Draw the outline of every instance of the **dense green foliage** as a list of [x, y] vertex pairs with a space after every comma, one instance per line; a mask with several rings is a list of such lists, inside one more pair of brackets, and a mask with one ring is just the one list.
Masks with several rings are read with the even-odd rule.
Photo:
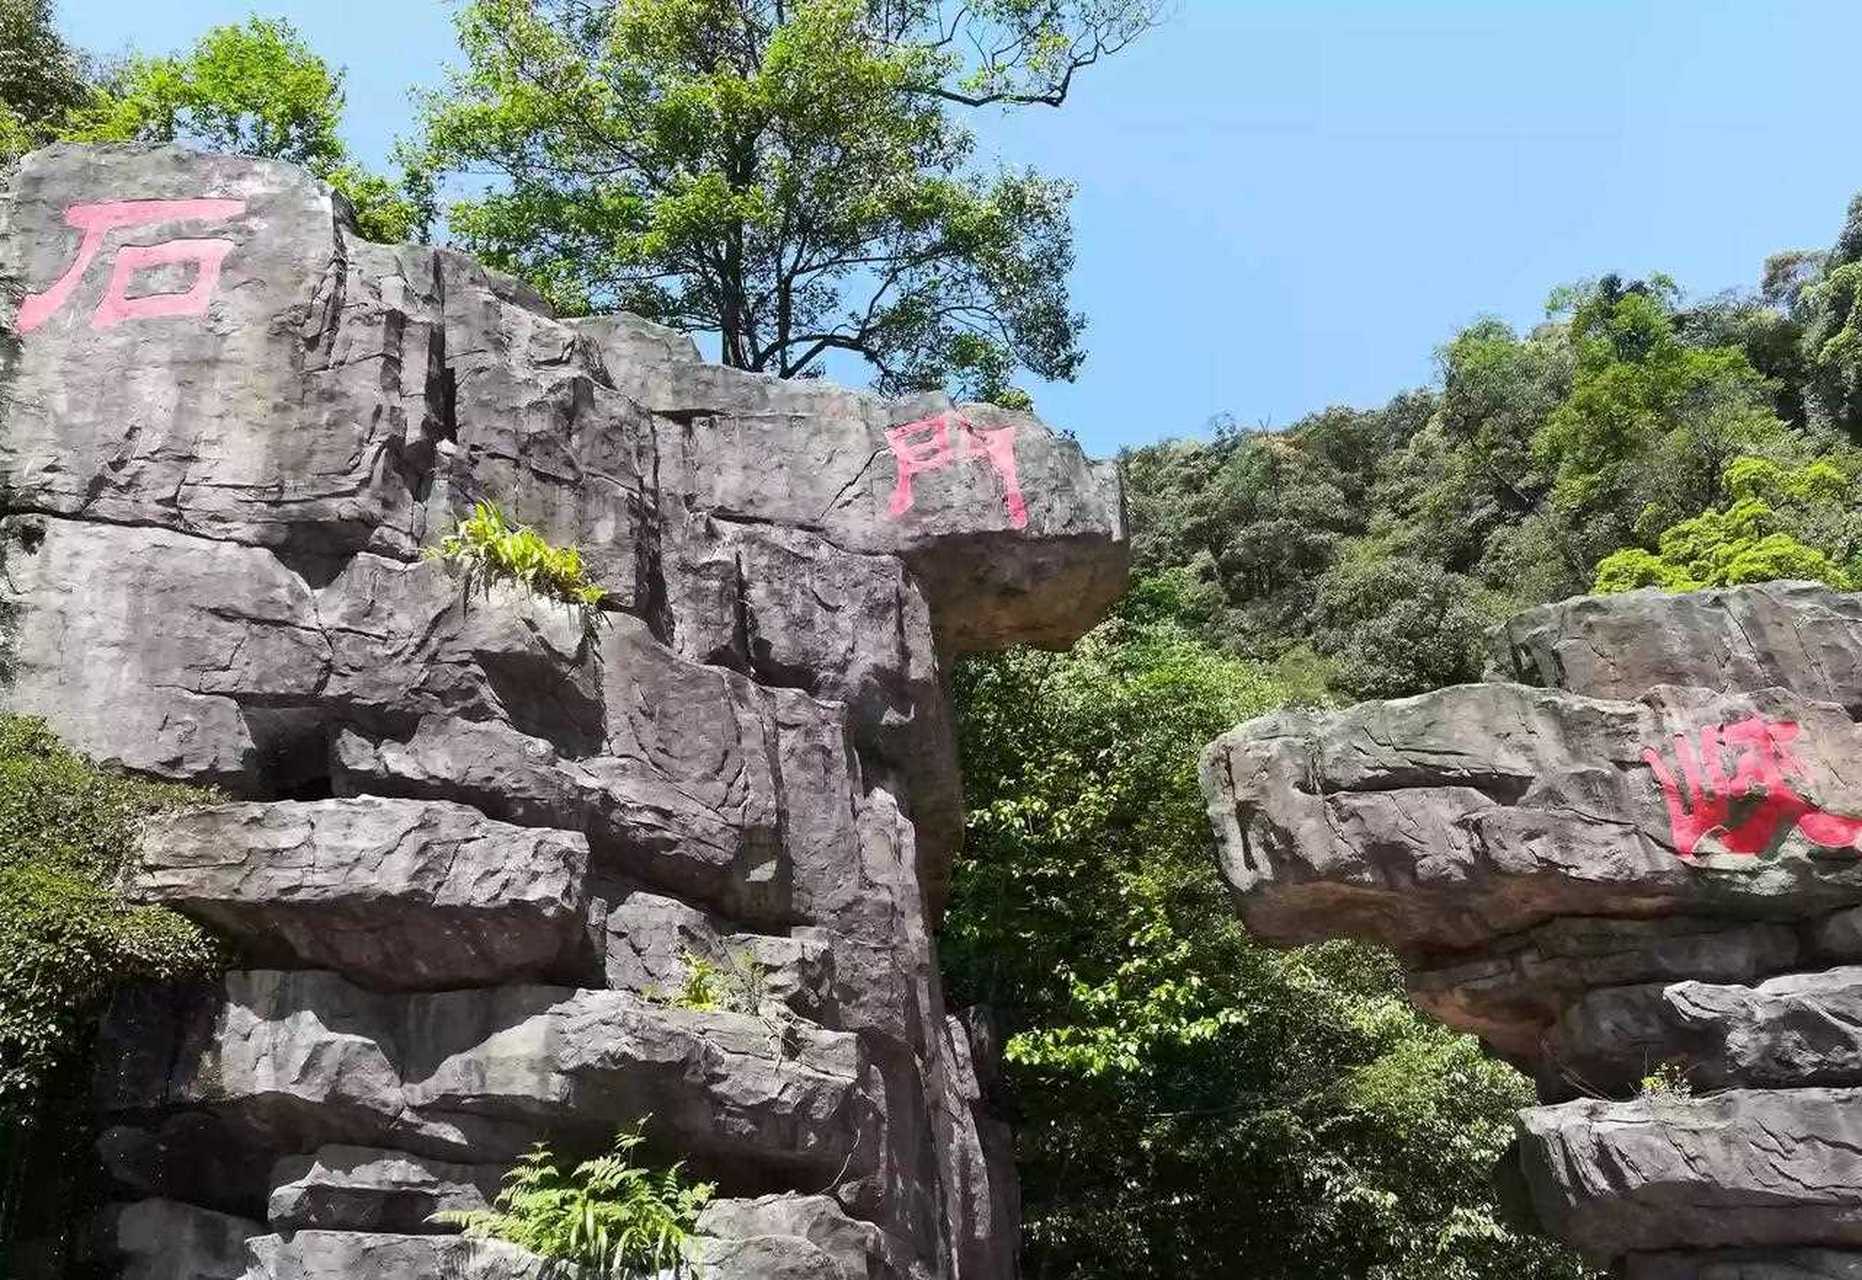
[[[1008, 402], [1022, 399], [1008, 384], [1018, 366], [1050, 379], [1074, 376], [1083, 318], [1069, 308], [1067, 275], [1073, 261], [1068, 185], [1028, 172], [980, 172], [972, 166], [974, 139], [953, 117], [953, 103], [1060, 102], [1077, 70], [1131, 40], [1153, 20], [1157, 0], [998, 0], [960, 5], [829, 0], [473, 0], [458, 17], [465, 66], [425, 105], [423, 168], [495, 176], [496, 185], [450, 206], [450, 230], [473, 253], [529, 279], [565, 311], [625, 309], [682, 329], [718, 334], [724, 363], [787, 377], [817, 374], [828, 352], [857, 352], [891, 391], [960, 384], [974, 394]], [[959, 48], [991, 51], [965, 62]]]
[[1017, 1031], [1007, 1046], [1019, 1115], [1028, 1276], [1134, 1280], [1234, 1275], [1301, 1280], [1318, 1275], [1399, 1279], [1578, 1276], [1582, 1271], [1542, 1244], [1517, 1238], [1495, 1220], [1487, 1174], [1510, 1136], [1510, 1114], [1529, 1092], [1514, 1071], [1483, 1058], [1474, 1042], [1428, 1025], [1406, 1004], [1389, 958], [1352, 944], [1281, 953], [1249, 942], [1213, 867], [1195, 767], [1199, 748], [1223, 730], [1295, 693], [1266, 666], [1218, 654], [1181, 625], [1178, 584], [1156, 578], [1139, 586], [1123, 612], [1066, 655], [1026, 652], [968, 662], [957, 678], [972, 826], [942, 947], [955, 998], [994, 1004]]
[[1659, 534], [1657, 553], [1636, 546], [1607, 555], [1598, 565], [1594, 590], [1606, 593], [1651, 586], [1680, 591], [1781, 579], [1813, 580], [1847, 591], [1862, 586], [1862, 510], [1856, 505], [1856, 468], [1862, 465], [1862, 458], [1847, 450], [1788, 470], [1767, 458], [1736, 458], [1726, 469], [1724, 486], [1732, 501], [1723, 509], [1710, 509], [1670, 526]]
[[644, 1139], [638, 1127], [620, 1132], [610, 1153], [566, 1169], [545, 1144], [538, 1144], [506, 1175], [494, 1209], [441, 1212], [434, 1221], [461, 1228], [469, 1238], [507, 1240], [543, 1257], [586, 1268], [584, 1274], [604, 1280], [629, 1280], [688, 1273], [687, 1241], [699, 1213], [714, 1193], [711, 1183], [686, 1184], [678, 1164], [657, 1172], [634, 1163], [634, 1153]]
[[0, 164], [10, 163], [28, 151], [56, 139], [74, 113], [89, 104], [92, 96], [85, 59], [62, 39], [55, 27], [53, 0], [0, 0]]
[[394, 242], [410, 238], [423, 228], [427, 212], [418, 195], [410, 196], [353, 161], [337, 133], [344, 105], [343, 75], [319, 57], [287, 22], [253, 17], [245, 23], [212, 27], [185, 54], [133, 56], [104, 76], [84, 108], [59, 133], [73, 141], [179, 141], [205, 148], [293, 162], [328, 182], [351, 201], [364, 236]]
[[126, 981], [179, 979], [210, 970], [218, 960], [215, 946], [196, 926], [167, 909], [129, 905], [116, 887], [125, 860], [134, 852], [137, 821], [150, 814], [201, 802], [203, 793], [193, 788], [128, 779], [99, 769], [61, 747], [39, 720], [0, 714], [0, 1256], [23, 1222], [32, 1232], [62, 1232], [76, 1225], [52, 1217], [82, 1175], [69, 1155], [89, 1149], [83, 1138], [91, 1029], [110, 991]]

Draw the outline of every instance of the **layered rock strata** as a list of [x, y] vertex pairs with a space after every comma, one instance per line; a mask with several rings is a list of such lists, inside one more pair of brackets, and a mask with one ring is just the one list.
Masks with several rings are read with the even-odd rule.
[[[101, 1037], [101, 1155], [117, 1200], [98, 1230], [121, 1275], [149, 1277], [532, 1276], [538, 1260], [440, 1234], [433, 1212], [481, 1205], [510, 1161], [539, 1138], [585, 1152], [645, 1116], [651, 1151], [721, 1185], [699, 1241], [708, 1275], [855, 1279], [1012, 1276], [1017, 1203], [1004, 1126], [987, 1112], [965, 1024], [944, 1008], [932, 939], [962, 818], [944, 670], [957, 653], [1015, 643], [1064, 644], [1090, 626], [1125, 582], [1126, 550], [1117, 475], [1031, 416], [929, 396], [894, 402], [816, 382], [782, 382], [707, 365], [686, 338], [625, 317], [562, 321], [524, 287], [447, 250], [364, 242], [330, 191], [291, 167], [158, 147], [52, 148], [24, 161], [0, 203], [0, 266], [14, 305], [0, 381], [0, 706], [45, 718], [73, 747], [126, 770], [220, 787], [227, 802], [151, 822], [129, 889], [212, 925], [238, 956], [234, 971], [207, 987], [134, 992], [115, 1007]], [[609, 596], [598, 616], [422, 558], [422, 551], [481, 499], [582, 553]], [[724, 1009], [685, 1009], [673, 998], [697, 960], [736, 982]]]
[[1444, 1023], [1471, 1032], [1535, 1079], [1543, 1105], [1522, 1113], [1508, 1181], [1522, 1180], [1543, 1226], [1624, 1276], [1649, 1280], [1781, 1280], [1862, 1275], [1862, 1000], [1862, 672], [1862, 598], [1799, 582], [1670, 596], [1653, 592], [1569, 601], [1527, 612], [1496, 631], [1487, 682], [1333, 713], [1281, 712], [1241, 725], [1206, 751], [1202, 773], [1224, 871], [1251, 932], [1279, 945], [1347, 935], [1390, 945], [1403, 960], [1413, 1000]]

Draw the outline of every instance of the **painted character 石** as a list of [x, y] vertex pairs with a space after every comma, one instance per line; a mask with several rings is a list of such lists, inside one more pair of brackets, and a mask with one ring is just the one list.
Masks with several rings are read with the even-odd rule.
[[[217, 287], [225, 258], [236, 242], [225, 238], [177, 238], [157, 243], [121, 246], [115, 253], [102, 298], [90, 317], [90, 328], [102, 331], [128, 321], [204, 314]], [[65, 223], [82, 233], [74, 261], [45, 291], [26, 295], [19, 309], [16, 328], [23, 334], [37, 329], [66, 305], [114, 230], [181, 221], [223, 222], [246, 211], [243, 200], [200, 198], [176, 200], [125, 200], [70, 205], [65, 212]], [[130, 297], [127, 289], [136, 275], [144, 270], [176, 263], [194, 266], [194, 281], [184, 290]]]

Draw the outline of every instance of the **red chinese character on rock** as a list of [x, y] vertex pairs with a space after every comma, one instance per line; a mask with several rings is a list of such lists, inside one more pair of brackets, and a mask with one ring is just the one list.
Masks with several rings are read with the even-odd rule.
[[[1830, 848], [1862, 847], [1862, 818], [1830, 814], [1798, 795], [1786, 774], [1802, 776], [1806, 770], [1787, 745], [1801, 733], [1799, 724], [1754, 717], [1738, 723], [1702, 729], [1698, 754], [1685, 734], [1672, 739], [1682, 778], [1679, 783], [1659, 752], [1651, 748], [1643, 753], [1660, 786], [1669, 814], [1674, 845], [1680, 855], [1690, 857], [1710, 834], [1726, 852], [1751, 855], [1772, 849], [1795, 829], [1818, 846]], [[1730, 781], [1724, 773], [1723, 750], [1730, 747], [1739, 751]]]
[[1012, 527], [1022, 530], [1027, 524], [1026, 504], [1019, 485], [1014, 447], [1016, 426], [982, 429], [961, 414], [945, 413], [889, 429], [885, 434], [897, 465], [897, 477], [888, 510], [893, 519], [903, 516], [914, 504], [913, 479], [916, 475], [937, 471], [960, 461], [986, 460], [1003, 480], [1005, 504]]
[[[233, 240], [218, 238], [190, 239], [180, 238], [152, 245], [130, 245], [118, 249], [103, 297], [90, 319], [90, 327], [99, 331], [127, 321], [168, 316], [203, 315], [219, 282], [224, 259], [234, 246]], [[22, 334], [35, 330], [65, 305], [100, 252], [111, 230], [185, 220], [222, 222], [245, 211], [244, 200], [202, 198], [179, 200], [133, 200], [71, 205], [65, 212], [65, 223], [83, 233], [75, 259], [65, 273], [44, 292], [27, 295], [19, 309], [17, 328]], [[130, 297], [126, 290], [137, 272], [173, 263], [191, 263], [195, 268], [194, 281], [185, 291]]]

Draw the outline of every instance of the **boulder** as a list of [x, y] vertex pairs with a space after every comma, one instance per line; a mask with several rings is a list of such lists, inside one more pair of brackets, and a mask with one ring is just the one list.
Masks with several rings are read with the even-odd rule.
[[1521, 612], [1489, 634], [1489, 678], [1603, 698], [1634, 698], [1657, 685], [1692, 686], [1720, 693], [1782, 687], [1804, 698], [1862, 710], [1862, 598], [1815, 583], [1784, 581], [1676, 594], [1651, 588], [1616, 596], [1579, 597]]
[[1831, 1247], [1862, 1246], [1862, 1090], [1798, 1088], [1782, 1090], [1732, 1090], [1709, 1097], [1653, 1095], [1626, 1102], [1587, 1100], [1525, 1110], [1520, 1114], [1521, 1162], [1535, 1209], [1547, 1227], [1601, 1261], [1639, 1252], [1822, 1244]]
[[107, 1208], [100, 1217], [103, 1254], [114, 1260], [120, 1280], [238, 1280], [246, 1274], [246, 1241], [264, 1230], [258, 1223], [175, 1201], [156, 1198]]
[[1785, 974], [1751, 986], [1696, 981], [1602, 989], [1589, 992], [1564, 1013], [1550, 1039], [1548, 1054], [1562, 1072], [1589, 1089], [1623, 1093], [1662, 1062], [1676, 1064], [1696, 1090], [1828, 1085], [1862, 1085], [1862, 968], [1849, 967], [1819, 972]]
[[159, 816], [148, 823], [128, 889], [134, 900], [168, 904], [206, 923], [258, 963], [338, 971], [357, 983], [381, 990], [433, 990], [586, 974], [587, 842], [580, 834], [497, 823], [462, 805], [361, 797], [326, 801], [220, 805]]
[[273, 1231], [336, 1230], [382, 1233], [456, 1233], [458, 1229], [434, 1222], [435, 1214], [486, 1210], [499, 1190], [503, 1170], [495, 1166], [454, 1164], [392, 1151], [334, 1145], [320, 1148], [312, 1155], [283, 1157], [273, 1166], [267, 1218]]
[[[1422, 955], [1474, 951], [1559, 916], [1651, 918], [1670, 914], [1750, 920], [1795, 920], [1861, 901], [1862, 780], [1846, 764], [1862, 745], [1862, 732], [1840, 708], [1775, 690], [1721, 695], [1686, 689], [1654, 689], [1637, 702], [1605, 701], [1514, 685], [1467, 685], [1337, 713], [1282, 711], [1242, 725], [1204, 751], [1202, 775], [1223, 867], [1251, 933], [1286, 945], [1346, 934]], [[1761, 807], [1743, 792], [1748, 775], [1773, 803]]]

